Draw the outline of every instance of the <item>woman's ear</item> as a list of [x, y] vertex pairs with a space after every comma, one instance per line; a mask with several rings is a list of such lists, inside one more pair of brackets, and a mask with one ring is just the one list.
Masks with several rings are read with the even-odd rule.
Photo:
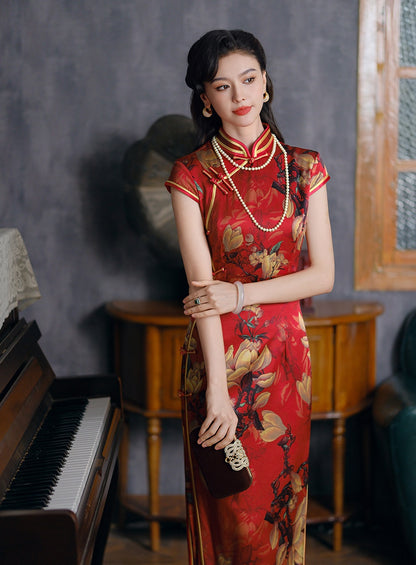
[[267, 82], [267, 74], [265, 70], [263, 71], [262, 72], [263, 80], [264, 90], [266, 90]]
[[201, 99], [205, 106], [211, 106], [211, 104], [208, 98], [205, 93], [201, 93], [200, 96]]

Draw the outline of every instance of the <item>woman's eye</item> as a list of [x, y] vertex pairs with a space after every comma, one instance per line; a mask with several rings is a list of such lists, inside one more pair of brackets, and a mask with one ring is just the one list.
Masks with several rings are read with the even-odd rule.
[[255, 79], [255, 77], [249, 77], [244, 81], [249, 84], [253, 82]]
[[228, 85], [224, 84], [225, 85], [221, 85], [216, 88], [217, 91], [222, 91], [226, 89], [227, 87], [228, 89]]

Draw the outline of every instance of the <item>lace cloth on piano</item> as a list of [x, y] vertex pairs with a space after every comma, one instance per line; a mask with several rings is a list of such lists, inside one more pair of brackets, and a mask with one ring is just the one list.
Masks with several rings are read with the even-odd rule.
[[27, 250], [20, 232], [15, 228], [4, 228], [0, 230], [0, 327], [13, 309], [17, 307], [21, 310], [28, 306], [41, 297], [38, 286], [28, 254]]

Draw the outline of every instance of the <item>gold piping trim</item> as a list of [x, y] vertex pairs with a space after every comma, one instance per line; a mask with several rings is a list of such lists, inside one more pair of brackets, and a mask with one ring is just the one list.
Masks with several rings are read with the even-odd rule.
[[273, 138], [270, 136], [269, 140], [266, 142], [267, 143], [260, 148], [258, 148], [256, 147], [255, 155], [253, 156], [257, 157], [262, 151], [266, 152], [273, 143]]
[[245, 152], [242, 146], [238, 143], [232, 138], [227, 135], [222, 129], [220, 133], [220, 134], [217, 138], [220, 144], [225, 148], [235, 153], [236, 154], [241, 154], [243, 157], [245, 154]]
[[199, 200], [197, 196], [192, 192], [186, 188], [181, 185], [176, 183], [173, 181], [167, 181], [168, 186], [177, 189], [183, 193], [191, 197], [194, 201], [199, 202]]
[[[245, 158], [249, 159], [251, 156], [247, 156], [246, 148], [239, 142], [230, 137], [224, 130], [221, 130], [217, 138], [219, 143], [226, 149], [232, 152], [236, 157]], [[270, 129], [265, 129], [258, 139], [256, 143], [254, 148], [253, 157], [257, 158], [263, 152], [267, 152], [267, 150], [273, 142], [273, 137], [271, 136]]]
[[310, 195], [314, 193], [320, 188], [327, 183], [330, 179], [330, 177], [328, 173], [318, 184], [313, 186], [309, 192]]
[[205, 223], [205, 228], [208, 232], [208, 225], [209, 221], [212, 211], [216, 195], [217, 187], [216, 183], [215, 185], [214, 183], [212, 193], [211, 200], [208, 211]]
[[190, 344], [191, 338], [195, 327], [196, 321], [194, 320], [190, 329], [189, 336], [186, 348], [185, 370], [184, 375], [184, 406], [185, 418], [184, 427], [185, 433], [184, 442], [190, 464], [190, 472], [194, 503], [197, 522], [198, 534], [198, 543], [202, 560], [201, 565], [205, 565], [205, 562], [202, 541], [202, 536], [199, 512], [196, 494], [195, 480], [193, 471], [192, 458], [189, 435], [190, 436], [187, 407], [187, 391], [186, 387]]

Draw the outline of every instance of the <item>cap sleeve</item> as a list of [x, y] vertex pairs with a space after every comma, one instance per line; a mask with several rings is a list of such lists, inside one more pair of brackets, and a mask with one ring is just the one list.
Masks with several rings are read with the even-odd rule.
[[168, 179], [165, 183], [166, 188], [170, 193], [172, 188], [176, 189], [192, 199], [197, 202], [199, 202], [199, 196], [196, 183], [195, 182], [187, 167], [180, 161], [176, 161], [173, 166], [171, 173]]
[[318, 190], [327, 183], [330, 177], [327, 171], [326, 167], [322, 161], [319, 153], [317, 153], [311, 170], [309, 194], [311, 195]]

